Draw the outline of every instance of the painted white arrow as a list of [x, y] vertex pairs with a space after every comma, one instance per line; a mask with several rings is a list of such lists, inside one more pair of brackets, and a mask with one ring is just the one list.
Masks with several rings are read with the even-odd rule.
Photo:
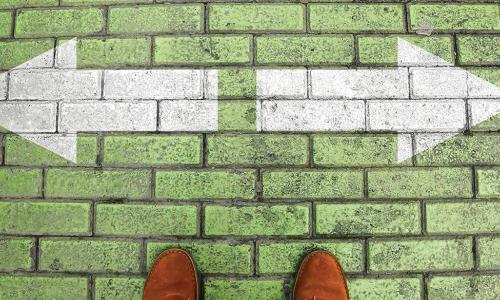
[[[265, 132], [283, 131], [376, 132], [398, 132], [398, 160], [403, 161], [467, 129], [500, 113], [500, 88], [402, 39], [398, 39], [398, 67], [391, 69], [257, 69], [257, 130]], [[76, 70], [76, 40], [72, 40], [0, 75], [0, 100], [0, 121], [1, 126], [71, 161], [76, 162], [76, 133], [107, 131], [164, 132], [180, 131], [191, 132], [212, 132], [218, 130], [217, 70], [209, 69], [115, 70]], [[416, 145], [412, 142], [410, 133], [414, 133]]]

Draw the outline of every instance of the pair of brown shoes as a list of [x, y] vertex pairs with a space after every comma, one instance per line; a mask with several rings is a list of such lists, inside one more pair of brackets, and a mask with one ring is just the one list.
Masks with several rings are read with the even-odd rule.
[[[197, 274], [194, 263], [192, 259], [187, 252], [179, 249], [170, 249], [162, 253], [156, 260], [148, 276], [144, 289], [143, 300], [200, 300], [199, 293], [199, 286]], [[325, 251], [314, 251], [307, 256], [303, 261], [298, 272], [295, 284], [293, 300], [347, 300], [349, 297], [345, 279], [340, 265], [335, 257], [331, 254]]]

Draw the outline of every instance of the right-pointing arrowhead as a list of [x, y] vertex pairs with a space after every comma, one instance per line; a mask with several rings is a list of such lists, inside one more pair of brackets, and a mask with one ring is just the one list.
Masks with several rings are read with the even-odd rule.
[[76, 163], [77, 161], [77, 134], [18, 134], [22, 137], [54, 153], [71, 162]]

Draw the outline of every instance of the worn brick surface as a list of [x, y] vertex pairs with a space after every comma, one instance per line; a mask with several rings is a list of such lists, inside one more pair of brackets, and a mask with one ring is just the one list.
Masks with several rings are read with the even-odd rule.
[[206, 282], [204, 286], [206, 299], [233, 299], [237, 298], [248, 299], [284, 299], [283, 292], [284, 294], [284, 282], [281, 280], [247, 280], [243, 279], [237, 280], [231, 280], [211, 279]]
[[500, 278], [498, 275], [478, 275], [474, 276], [439, 276], [431, 277], [429, 281], [429, 299], [472, 299], [476, 300], [483, 299], [497, 299], [500, 295], [500, 290], [498, 285]]
[[95, 295], [96, 299], [129, 299], [138, 300], [142, 299], [144, 283], [146, 280], [140, 277], [118, 276], [108, 277], [100, 276], [95, 278]]
[[69, 299], [82, 300], [87, 299], [88, 290], [88, 280], [86, 277], [74, 276], [70, 277], [56, 276], [16, 276], [4, 275], [0, 277], [0, 298], [7, 299], [20, 300], [28, 298], [33, 299]]
[[481, 237], [477, 239], [477, 244], [479, 256], [479, 268], [487, 270], [488, 269], [497, 269], [500, 265], [500, 237], [496, 236], [494, 237]]
[[500, 168], [482, 168], [477, 170], [478, 190], [478, 197], [491, 198], [498, 197], [500, 194]]
[[4, 272], [17, 271], [21, 270], [25, 271], [29, 271], [33, 269], [34, 263], [33, 259], [31, 255], [35, 247], [35, 243], [34, 239], [8, 238], [0, 238], [0, 257], [4, 258], [0, 263], [0, 271]]
[[350, 299], [380, 299], [403, 300], [420, 300], [421, 298], [422, 280], [417, 277], [412, 277], [398, 278], [391, 277], [387, 278], [357, 278], [349, 279], [348, 282], [349, 293]]
[[41, 196], [42, 190], [42, 173], [41, 169], [15, 168], [0, 168], [0, 196], [7, 197], [34, 197]]
[[[0, 42], [0, 69], [9, 69], [15, 67], [24, 63], [32, 58], [45, 52], [50, 50], [54, 45], [53, 40], [49, 39], [42, 39], [38, 40], [12, 40], [4, 41]], [[52, 65], [53, 61], [53, 57], [51, 60], [46, 61], [48, 66]]]

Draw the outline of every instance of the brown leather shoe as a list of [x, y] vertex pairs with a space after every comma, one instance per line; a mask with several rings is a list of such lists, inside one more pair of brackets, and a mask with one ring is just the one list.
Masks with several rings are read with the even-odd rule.
[[179, 249], [170, 249], [165, 251], [157, 257], [145, 283], [143, 295], [143, 300], [198, 300], [199, 289], [198, 280], [196, 269], [192, 259], [188, 253]]
[[349, 298], [346, 282], [340, 265], [335, 256], [326, 251], [312, 251], [303, 261], [298, 272], [294, 289], [294, 300], [348, 300]]

